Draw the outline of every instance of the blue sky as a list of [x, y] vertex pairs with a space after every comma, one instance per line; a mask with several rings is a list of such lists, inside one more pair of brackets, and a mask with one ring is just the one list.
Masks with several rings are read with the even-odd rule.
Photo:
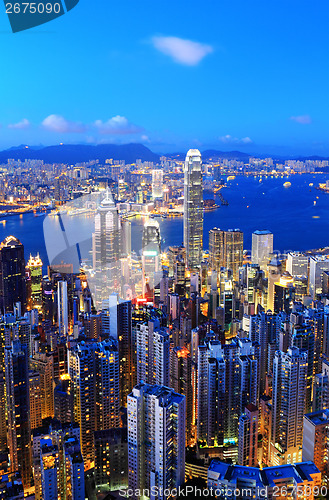
[[325, 0], [249, 0], [137, 0], [80, 0], [78, 6], [62, 17], [42, 26], [12, 35], [3, 4], [0, 13], [1, 69], [0, 148], [21, 144], [91, 143], [108, 142], [120, 143], [141, 142], [157, 152], [182, 151], [189, 147], [210, 148], [272, 154], [308, 154], [329, 155], [329, 31], [329, 3]]

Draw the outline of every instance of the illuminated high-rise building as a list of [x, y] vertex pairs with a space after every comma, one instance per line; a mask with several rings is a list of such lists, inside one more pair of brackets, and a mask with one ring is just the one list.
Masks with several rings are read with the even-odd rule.
[[262, 269], [266, 269], [270, 255], [273, 253], [273, 235], [270, 231], [262, 230], [256, 230], [252, 235], [252, 254], [251, 259], [253, 264], [258, 264]]
[[138, 490], [157, 488], [157, 499], [166, 500], [169, 496], [169, 491], [183, 485], [185, 478], [185, 397], [166, 387], [157, 385], [148, 385], [143, 382], [136, 386], [128, 397], [128, 476], [129, 488], [133, 490], [132, 500], [139, 500]]
[[303, 417], [305, 410], [307, 375], [307, 352], [301, 352], [296, 346], [288, 349], [287, 353], [280, 351], [276, 351], [273, 362], [273, 390], [272, 405], [273, 409], [272, 418], [271, 441], [271, 464], [277, 465], [300, 462], [302, 457]]
[[238, 450], [238, 461], [239, 465], [244, 466], [256, 467], [258, 463], [258, 408], [253, 404], [251, 403], [246, 406], [245, 411], [239, 418]]
[[295, 297], [295, 291], [293, 283], [293, 279], [291, 275], [286, 271], [284, 271], [278, 282], [274, 283], [274, 312], [279, 313], [277, 312], [283, 311], [288, 314], [290, 312], [292, 303]]
[[188, 349], [185, 347], [176, 346], [170, 353], [170, 385], [176, 392], [185, 396], [186, 400], [186, 444], [188, 445], [192, 437], [192, 416], [193, 410], [192, 373], [192, 360]]
[[43, 419], [54, 416], [54, 390], [53, 392], [54, 375], [53, 356], [49, 354], [39, 352], [34, 354], [32, 358], [30, 358], [29, 363], [30, 369], [38, 373], [40, 377], [40, 392], [41, 398], [40, 402], [41, 406], [41, 415]]
[[158, 169], [154, 169], [153, 171], [152, 169], [152, 198], [154, 199], [158, 199], [163, 197], [163, 170]]
[[30, 411], [29, 384], [28, 352], [27, 346], [23, 345], [18, 341], [13, 341], [10, 345], [5, 347], [5, 373], [6, 387], [7, 409], [7, 423], [8, 443], [10, 458], [10, 466], [12, 472], [20, 471], [23, 483], [25, 489], [30, 487], [32, 470], [31, 439]]
[[80, 424], [80, 438], [82, 454], [85, 462], [92, 463], [94, 459], [94, 431], [118, 427], [120, 423], [119, 370], [119, 362], [118, 351], [115, 342], [111, 339], [101, 342], [82, 342], [68, 350], [68, 358], [69, 374], [71, 379], [74, 404], [74, 420]]
[[150, 300], [153, 301], [154, 293], [154, 289], [157, 284], [158, 278], [159, 278], [160, 264], [161, 242], [160, 227], [158, 222], [152, 219], [145, 222], [143, 229], [142, 240], [142, 259], [143, 281], [143, 295], [146, 296], [150, 295]]
[[144, 382], [151, 384], [165, 385], [169, 385], [169, 362], [170, 340], [169, 333], [167, 328], [160, 328], [156, 321], [149, 321], [146, 323], [140, 323], [135, 327], [137, 351], [137, 383]]
[[42, 422], [41, 403], [41, 394], [40, 379], [40, 375], [38, 372], [30, 371], [29, 376], [29, 389], [30, 411], [30, 415], [31, 429], [35, 429], [41, 426]]
[[105, 198], [101, 203], [97, 210], [95, 218], [94, 249], [93, 256], [93, 266], [95, 273], [95, 289], [91, 290], [94, 294], [93, 298], [96, 308], [100, 305], [102, 301], [108, 298], [111, 293], [120, 291], [121, 281], [121, 266], [120, 262], [121, 252], [121, 228], [119, 215], [109, 190], [107, 189]]
[[224, 236], [224, 232], [218, 228], [214, 228], [209, 231], [209, 260], [210, 268], [218, 273], [223, 264], [223, 255]]
[[316, 295], [322, 293], [323, 283], [323, 273], [329, 270], [329, 260], [327, 256], [321, 255], [317, 255], [310, 257], [309, 266], [309, 292], [313, 299], [316, 298]]
[[203, 242], [203, 192], [202, 165], [201, 154], [199, 150], [195, 149], [190, 149], [187, 154], [185, 162], [184, 173], [184, 245], [186, 249], [186, 263], [188, 268], [192, 270], [198, 268], [202, 260]]
[[14, 310], [14, 306], [17, 302], [21, 302], [21, 309], [24, 313], [26, 302], [26, 291], [25, 270], [24, 247], [20, 241], [13, 236], [8, 236], [0, 245], [0, 309], [5, 312]]
[[305, 414], [303, 420], [303, 446], [302, 457], [303, 461], [312, 461], [316, 465], [323, 475], [323, 480], [325, 484], [328, 484], [329, 478], [329, 409], [322, 409], [312, 413]]
[[58, 318], [59, 334], [63, 336], [67, 336], [69, 332], [68, 304], [68, 300], [67, 283], [66, 281], [58, 281], [57, 294]]
[[209, 233], [209, 248], [210, 268], [215, 271], [219, 272], [221, 267], [229, 269], [233, 272], [234, 279], [237, 280], [239, 275], [239, 269], [242, 265], [243, 261], [243, 233], [238, 229], [224, 231], [218, 228], [213, 228]]
[[43, 264], [38, 253], [37, 256], [33, 258], [31, 254], [26, 267], [27, 273], [27, 303], [29, 310], [34, 308], [41, 309], [42, 307], [42, 266]]
[[301, 252], [289, 252], [287, 256], [286, 269], [293, 277], [299, 277], [303, 276], [307, 277], [308, 275], [309, 257]]

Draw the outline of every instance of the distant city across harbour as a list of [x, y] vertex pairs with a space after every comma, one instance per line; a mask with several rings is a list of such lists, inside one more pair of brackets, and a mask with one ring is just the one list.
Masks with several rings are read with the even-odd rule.
[[[252, 232], [258, 229], [267, 229], [274, 233], [274, 249], [280, 252], [299, 250], [319, 249], [329, 245], [329, 197], [326, 192], [316, 189], [319, 183], [325, 183], [329, 174], [303, 174], [286, 177], [237, 176], [226, 181], [226, 186], [221, 192], [229, 206], [221, 206], [218, 209], [204, 213], [204, 249], [208, 249], [208, 234], [210, 229], [217, 227], [225, 230], [239, 228], [244, 234], [244, 249], [251, 250], [251, 238]], [[33, 213], [27, 213], [23, 215], [14, 215], [4, 218], [0, 222], [0, 235], [1, 241], [9, 235], [14, 235], [22, 242], [25, 248], [25, 257], [39, 253], [45, 267], [48, 262], [43, 233], [43, 223], [45, 216], [35, 217]], [[183, 240], [183, 218], [169, 218], [159, 219], [162, 241], [162, 251], [171, 245], [181, 245]], [[138, 251], [141, 247], [141, 236], [144, 217], [131, 218], [132, 226], [132, 249]], [[81, 216], [76, 217], [82, 224], [93, 224], [93, 218]], [[216, 195], [215, 200], [220, 205], [220, 200]]]

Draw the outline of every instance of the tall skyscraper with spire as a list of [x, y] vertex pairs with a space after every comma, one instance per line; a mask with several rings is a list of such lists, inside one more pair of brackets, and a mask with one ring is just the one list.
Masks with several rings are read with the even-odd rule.
[[200, 150], [195, 149], [190, 149], [187, 154], [185, 162], [184, 173], [184, 245], [186, 249], [186, 260], [188, 269], [195, 269], [199, 266], [202, 259], [203, 237], [203, 193], [202, 170], [202, 163]]
[[121, 266], [120, 262], [121, 252], [121, 227], [119, 215], [109, 189], [107, 189], [105, 197], [98, 208], [95, 218], [94, 249], [93, 253], [94, 259], [93, 266], [96, 279], [95, 284], [96, 288], [94, 298], [96, 301], [96, 306], [101, 304], [102, 300], [107, 299], [111, 293], [119, 291], [120, 287]]

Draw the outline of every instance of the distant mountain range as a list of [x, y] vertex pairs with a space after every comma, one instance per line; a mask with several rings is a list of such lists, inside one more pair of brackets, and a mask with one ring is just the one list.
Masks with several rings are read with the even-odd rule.
[[[86, 162], [93, 160], [98, 160], [103, 164], [106, 159], [123, 160], [127, 163], [133, 163], [138, 159], [145, 161], [159, 162], [160, 155], [153, 152], [144, 145], [135, 143], [122, 145], [107, 144], [93, 145], [58, 145], [45, 147], [43, 146], [32, 146], [22, 145], [5, 150], [0, 152], [0, 163], [7, 162], [8, 159], [20, 160], [31, 159], [38, 159], [42, 160], [46, 163], [59, 163], [72, 164]], [[246, 161], [252, 154], [236, 151], [225, 152], [211, 149], [202, 151], [202, 156], [203, 160], [218, 159], [234, 159], [242, 161]], [[181, 161], [185, 159], [186, 152], [178, 152], [176, 153], [164, 154], [167, 158]], [[316, 156], [300, 157], [295, 156], [294, 159], [302, 160], [328, 160], [329, 158]], [[283, 161], [286, 159], [293, 159], [292, 157], [279, 157], [277, 156], [273, 157]], [[257, 157], [266, 157], [266, 155], [254, 155]]]
[[159, 161], [160, 156], [141, 144], [135, 144], [120, 145], [107, 144], [97, 145], [60, 145], [44, 147], [36, 147], [22, 146], [19, 148], [12, 148], [0, 152], [0, 163], [5, 162], [9, 159], [19, 160], [32, 159], [38, 159], [42, 160], [46, 163], [61, 163], [72, 164], [86, 162], [93, 160], [99, 160], [102, 164], [107, 159], [120, 160], [124, 160], [128, 163], [133, 163], [138, 159], [145, 161], [151, 161], [155, 162]]

